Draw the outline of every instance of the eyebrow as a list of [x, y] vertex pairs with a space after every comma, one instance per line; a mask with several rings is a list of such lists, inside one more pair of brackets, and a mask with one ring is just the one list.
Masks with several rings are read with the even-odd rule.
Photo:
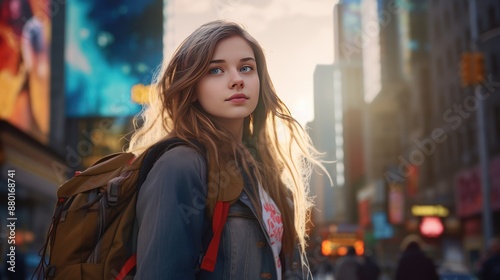
[[[240, 62], [253, 61], [254, 61], [256, 60], [252, 57], [248, 57], [240, 59]], [[218, 60], [214, 60], [210, 61], [210, 64], [217, 63], [223, 63], [227, 62], [223, 59], [216, 59]]]

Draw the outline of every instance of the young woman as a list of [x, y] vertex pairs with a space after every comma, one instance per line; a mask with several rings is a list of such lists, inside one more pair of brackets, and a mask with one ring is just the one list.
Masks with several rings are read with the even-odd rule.
[[310, 275], [304, 253], [306, 242], [306, 223], [311, 202], [308, 193], [307, 182], [312, 163], [317, 163], [316, 154], [306, 134], [276, 94], [269, 76], [263, 51], [258, 42], [237, 24], [223, 21], [214, 21], [199, 27], [179, 47], [168, 64], [164, 64], [147, 106], [141, 116], [142, 125], [132, 137], [129, 150], [137, 153], [162, 140], [173, 136], [182, 139], [188, 144], [170, 149], [161, 156], [142, 185], [137, 202], [137, 212], [139, 226], [136, 279], [307, 279]]

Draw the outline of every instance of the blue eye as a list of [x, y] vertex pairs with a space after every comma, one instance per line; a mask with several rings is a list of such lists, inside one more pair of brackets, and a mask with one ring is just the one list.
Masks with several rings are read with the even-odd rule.
[[250, 66], [244, 66], [239, 70], [242, 72], [248, 72], [253, 70], [254, 69]]
[[218, 68], [213, 68], [209, 70], [209, 73], [212, 74], [220, 74], [222, 73], [222, 69]]

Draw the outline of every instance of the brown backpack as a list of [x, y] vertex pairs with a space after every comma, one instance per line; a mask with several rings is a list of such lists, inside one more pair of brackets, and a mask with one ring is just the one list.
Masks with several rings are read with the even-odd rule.
[[[178, 145], [189, 145], [178, 138], [171, 138], [153, 146], [136, 158], [133, 153], [121, 153], [113, 154], [103, 158], [84, 171], [78, 174], [60, 186], [57, 192], [58, 200], [49, 230], [46, 243], [41, 252], [41, 261], [34, 276], [38, 279], [72, 280], [85, 279], [124, 279], [129, 275], [134, 275], [137, 228], [135, 220], [136, 202], [139, 189], [157, 159], [166, 151]], [[203, 149], [197, 144], [193, 143], [196, 149], [204, 155]], [[214, 247], [218, 245], [219, 241], [213, 238], [211, 243], [215, 242]]]

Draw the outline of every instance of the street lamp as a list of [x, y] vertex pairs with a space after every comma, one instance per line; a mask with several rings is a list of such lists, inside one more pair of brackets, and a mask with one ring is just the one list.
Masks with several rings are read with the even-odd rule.
[[[478, 98], [477, 122], [478, 128], [478, 144], [480, 164], [481, 176], [482, 206], [483, 243], [483, 248], [486, 252], [487, 244], [493, 235], [492, 224], [491, 206], [490, 193], [491, 185], [489, 173], [489, 158], [488, 151], [487, 132], [485, 110], [485, 102], [484, 98]], [[472, 66], [472, 71], [475, 72], [474, 79], [474, 92], [481, 93], [482, 87], [478, 80], [484, 79], [483, 77], [479, 77], [479, 73], [484, 75], [484, 60], [483, 55], [477, 52], [478, 48], [477, 44], [479, 39], [477, 21], [477, 5], [476, 0], [469, 0], [469, 15], [471, 27], [472, 50], [474, 55], [473, 58], [474, 62]]]

